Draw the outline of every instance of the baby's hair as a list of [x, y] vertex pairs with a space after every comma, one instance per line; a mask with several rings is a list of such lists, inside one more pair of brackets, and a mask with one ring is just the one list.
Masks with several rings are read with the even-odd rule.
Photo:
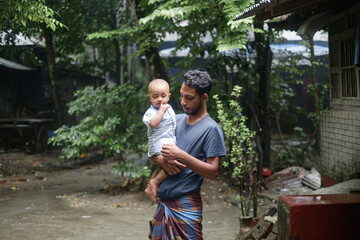
[[159, 85], [167, 85], [169, 88], [170, 90], [170, 86], [169, 84], [166, 80], [162, 79], [153, 79], [148, 85], [148, 90], [150, 86], [150, 85], [154, 84]]

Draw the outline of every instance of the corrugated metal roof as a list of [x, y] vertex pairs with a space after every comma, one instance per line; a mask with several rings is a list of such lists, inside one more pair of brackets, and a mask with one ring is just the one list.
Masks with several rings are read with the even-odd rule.
[[[38, 39], [33, 37], [28, 37], [21, 33], [15, 35], [14, 44], [17, 46], [27, 46], [25, 45], [31, 46], [36, 45], [41, 47], [45, 47], [45, 43]], [[6, 41], [7, 33], [3, 32], [0, 32], [0, 45], [6, 45]]]
[[261, 0], [260, 2], [245, 10], [236, 16], [235, 17], [233, 20], [235, 21], [241, 19], [249, 17], [254, 15], [259, 11], [263, 9], [264, 9], [272, 4], [273, 3], [278, 1], [276, 0]]
[[23, 65], [7, 60], [3, 58], [0, 58], [0, 64], [1, 66], [5, 66], [5, 67], [13, 69], [27, 71], [34, 70], [36, 69], [28, 67], [24, 65]]

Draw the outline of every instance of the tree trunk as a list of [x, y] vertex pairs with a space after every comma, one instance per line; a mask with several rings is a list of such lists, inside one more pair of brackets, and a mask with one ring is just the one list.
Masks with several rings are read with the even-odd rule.
[[58, 78], [57, 80], [55, 61], [54, 51], [52, 39], [52, 34], [51, 29], [45, 27], [44, 32], [45, 34], [46, 50], [48, 65], [48, 69], [52, 88], [52, 92], [53, 102], [56, 114], [55, 125], [56, 128], [60, 127], [63, 123], [63, 117], [61, 109], [60, 104], [58, 93]]
[[[161, 58], [158, 52], [158, 48], [156, 47], [151, 46], [144, 52], [145, 56], [146, 74], [148, 82], [156, 78], [161, 78], [168, 81], [167, 71], [166, 70], [164, 65], [161, 60]], [[135, 0], [127, 0], [128, 7], [133, 25], [138, 27], [138, 21], [139, 17], [136, 11], [136, 5]]]
[[[118, 39], [114, 37], [113, 42], [115, 50], [115, 65], [116, 63], [115, 70], [115, 78], [114, 80], [116, 84], [122, 84], [121, 79], [121, 54], [120, 43]], [[111, 18], [110, 22], [111, 30], [113, 30], [117, 29], [118, 25], [117, 9], [112, 9], [110, 13]]]
[[115, 81], [117, 84], [121, 84], [121, 56], [120, 45], [118, 39], [113, 39], [114, 47], [115, 47], [116, 61], [116, 71]]
[[154, 47], [151, 47], [149, 50], [145, 51], [145, 56], [146, 58], [148, 69], [146, 69], [147, 73], [148, 81], [150, 81], [157, 78], [160, 78], [165, 80], [168, 81], [168, 77], [164, 66], [162, 63], [161, 58], [158, 52], [158, 48]]
[[[271, 126], [270, 122], [269, 99], [270, 73], [271, 68], [272, 54], [270, 47], [269, 38], [265, 36], [267, 35], [256, 33], [255, 36], [256, 47], [255, 45], [256, 53], [256, 64], [257, 72], [259, 79], [259, 93], [258, 97], [259, 113], [259, 119], [262, 130], [260, 133], [261, 139], [261, 145], [264, 152], [264, 159], [263, 166], [270, 166], [271, 160]], [[263, 23], [256, 23], [254, 27], [263, 29]]]
[[129, 58], [128, 47], [127, 41], [125, 38], [123, 42], [122, 55], [126, 57], [127, 61], [127, 64], [123, 64], [122, 66], [121, 73], [121, 82], [124, 83], [128, 82], [129, 76], [129, 71], [128, 73], [129, 66], [131, 63], [131, 59]]
[[136, 52], [136, 44], [133, 44], [128, 47], [128, 57], [127, 55], [128, 63], [128, 82], [132, 85], [134, 85], [137, 79], [136, 78], [135, 70], [137, 62], [139, 61], [138, 57], [134, 56], [133, 53]]
[[[314, 100], [314, 109], [316, 116], [320, 116], [320, 107], [321, 105], [320, 100], [320, 96], [317, 79], [316, 76], [316, 70], [315, 61], [314, 44], [313, 37], [309, 37], [309, 41], [311, 56], [310, 55], [311, 69], [311, 73], [312, 83], [314, 90], [313, 94]], [[316, 149], [319, 150], [320, 136], [320, 131], [313, 131], [316, 133], [315, 136], [316, 141], [315, 146]], [[315, 126], [315, 128], [319, 128], [319, 123], [318, 121], [314, 124]]]

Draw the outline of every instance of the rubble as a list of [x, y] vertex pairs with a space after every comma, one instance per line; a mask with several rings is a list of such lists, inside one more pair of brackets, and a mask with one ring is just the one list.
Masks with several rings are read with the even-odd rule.
[[269, 219], [268, 216], [264, 216], [259, 220], [257, 224], [248, 231], [244, 233], [239, 236], [239, 240], [259, 240], [261, 239], [274, 240], [278, 239], [277, 228], [277, 216], [273, 216]]
[[244, 233], [239, 236], [239, 240], [255, 240], [266, 239], [273, 240], [278, 239], [277, 228], [277, 208], [273, 207], [268, 211], [266, 215], [260, 218], [255, 226], [251, 228], [246, 232]]
[[302, 181], [305, 175], [308, 175], [309, 172], [305, 169], [301, 167], [296, 166], [292, 166], [274, 174], [274, 175], [268, 177], [263, 180], [263, 184], [265, 185], [266, 189], [273, 191], [276, 190], [280, 190], [286, 188], [291, 188], [298, 187], [302, 186]]
[[320, 174], [316, 169], [312, 168], [309, 174], [305, 175], [303, 179], [302, 180], [302, 184], [303, 184], [315, 190], [320, 189], [321, 187], [321, 178]]

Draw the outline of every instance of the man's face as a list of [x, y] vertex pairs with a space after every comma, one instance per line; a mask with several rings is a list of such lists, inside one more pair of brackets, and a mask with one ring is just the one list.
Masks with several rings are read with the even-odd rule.
[[181, 89], [180, 88], [181, 100], [181, 104], [185, 113], [188, 115], [196, 115], [198, 111], [202, 105], [202, 97], [197, 93], [195, 88], [187, 85], [183, 83]]

